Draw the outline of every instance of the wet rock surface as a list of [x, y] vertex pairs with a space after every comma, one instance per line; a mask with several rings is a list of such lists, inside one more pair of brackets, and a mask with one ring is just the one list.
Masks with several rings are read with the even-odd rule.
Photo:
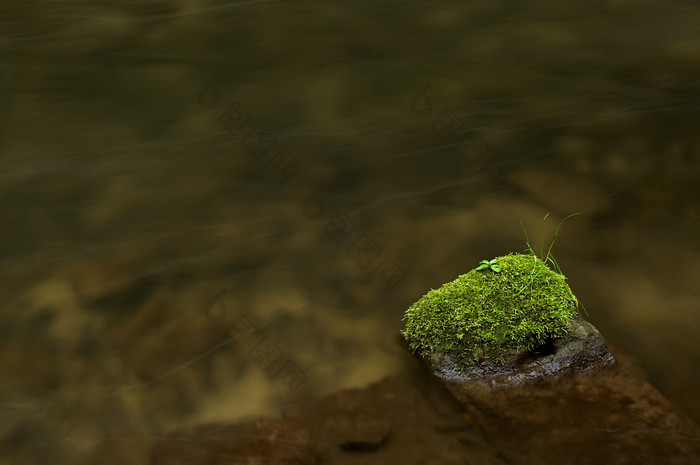
[[689, 420], [676, 412], [673, 406], [644, 379], [641, 370], [635, 369], [633, 362], [623, 356], [621, 363], [611, 354], [603, 337], [591, 323], [578, 317], [573, 320], [566, 336], [549, 342], [535, 350], [514, 353], [502, 364], [490, 361], [469, 369], [460, 368], [454, 359], [444, 354], [433, 354], [422, 359], [425, 364], [496, 445], [507, 463], [526, 464], [548, 461], [566, 463], [691, 463], [700, 451], [700, 438], [697, 427]]
[[[667, 463], [682, 464], [696, 463], [700, 453], [700, 432], [695, 424], [677, 411], [659, 392], [644, 380], [642, 374], [633, 361], [617, 353], [615, 364], [603, 357], [598, 365], [581, 371], [571, 370], [572, 365], [556, 376], [546, 374], [538, 378], [502, 375], [492, 379], [500, 379], [500, 383], [469, 380], [440, 378], [442, 383], [481, 427], [486, 437], [492, 440], [506, 461], [511, 464], [552, 463], [587, 464]], [[528, 368], [535, 367], [529, 374], [539, 372], [539, 364], [529, 364]], [[503, 380], [512, 380], [512, 384], [506, 385]]]
[[475, 383], [507, 387], [539, 380], [554, 378], [570, 373], [605, 367], [614, 363], [614, 358], [610, 353], [603, 337], [593, 325], [582, 318], [578, 317], [573, 319], [567, 333], [564, 337], [551, 340], [531, 351], [524, 350], [513, 353], [507, 356], [504, 363], [494, 360], [487, 360], [476, 366], [468, 368], [461, 367], [458, 361], [451, 354], [441, 353], [430, 354], [426, 358], [429, 367], [437, 377], [449, 381], [468, 381]]
[[188, 463], [240, 464], [360, 464], [523, 464], [556, 463], [579, 464], [693, 464], [700, 455], [700, 431], [645, 380], [633, 361], [616, 353], [614, 365], [607, 363], [595, 370], [587, 370], [510, 386], [444, 378], [438, 384], [427, 378], [390, 377], [365, 389], [350, 389], [286, 411], [282, 420], [253, 420], [235, 425], [206, 425], [190, 431], [174, 433], [160, 441], [154, 449], [151, 464], [156, 465], [176, 465]]

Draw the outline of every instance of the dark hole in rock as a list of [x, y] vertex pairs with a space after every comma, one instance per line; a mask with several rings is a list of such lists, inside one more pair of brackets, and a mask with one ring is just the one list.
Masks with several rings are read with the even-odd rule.
[[529, 352], [531, 355], [539, 357], [542, 356], [552, 355], [556, 352], [556, 348], [553, 337], [548, 337], [543, 343], [532, 348]]

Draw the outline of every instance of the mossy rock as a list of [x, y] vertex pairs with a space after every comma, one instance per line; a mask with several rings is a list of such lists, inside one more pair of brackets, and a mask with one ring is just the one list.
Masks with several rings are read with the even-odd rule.
[[455, 361], [465, 370], [485, 364], [504, 364], [506, 360], [524, 351], [536, 351], [567, 334], [567, 330], [578, 315], [578, 301], [567, 284], [565, 276], [550, 269], [542, 260], [531, 254], [511, 254], [496, 258], [498, 272], [490, 268], [471, 271], [435, 290], [429, 292], [407, 310], [405, 316], [406, 326], [402, 333], [411, 350], [423, 356], [446, 356]]

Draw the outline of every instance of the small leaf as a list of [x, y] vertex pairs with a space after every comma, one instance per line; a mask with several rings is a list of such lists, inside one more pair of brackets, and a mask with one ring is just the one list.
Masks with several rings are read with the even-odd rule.
[[500, 272], [501, 270], [499, 265], [497, 264], [493, 264], [495, 265], [491, 265], [491, 269], [495, 272]]

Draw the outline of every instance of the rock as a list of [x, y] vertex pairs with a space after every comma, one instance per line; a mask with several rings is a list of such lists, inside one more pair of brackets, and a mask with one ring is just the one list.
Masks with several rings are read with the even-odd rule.
[[489, 372], [502, 369], [499, 365], [485, 364], [485, 360], [507, 361], [505, 367], [522, 365], [528, 353], [524, 351], [546, 344], [548, 340], [565, 336], [578, 315], [577, 308], [578, 302], [563, 276], [546, 265], [548, 258], [538, 259], [534, 254], [510, 254], [483, 261], [478, 267], [437, 289], [431, 290], [405, 311], [406, 328], [401, 331], [410, 349], [424, 356], [430, 357], [439, 364], [443, 364], [456, 373], [471, 372], [473, 367], [486, 366]]
[[368, 465], [392, 463], [408, 465], [447, 464], [525, 465], [545, 463], [588, 464], [689, 464], [700, 455], [700, 433], [697, 426], [675, 411], [672, 405], [643, 379], [634, 364], [622, 355], [616, 354], [617, 363], [593, 370], [514, 385], [508, 388], [470, 381], [439, 379], [457, 401], [452, 399], [439, 384], [428, 380], [393, 376], [366, 388], [345, 390], [323, 399], [297, 405], [283, 414], [283, 419], [259, 419], [233, 425], [211, 424], [167, 436], [153, 448], [151, 465], [208, 464], [337, 464], [362, 463]]
[[317, 447], [310, 439], [308, 431], [279, 420], [262, 418], [243, 423], [229, 425], [225, 424], [209, 424], [198, 427], [190, 431], [176, 432], [169, 435], [158, 443], [152, 455], [151, 465], [205, 464], [210, 465], [311, 465], [320, 463]]
[[320, 439], [334, 444], [347, 451], [377, 450], [381, 447], [390, 435], [392, 428], [391, 423], [385, 418], [379, 414], [386, 406], [378, 402], [376, 398], [358, 389], [351, 389], [342, 391], [322, 401], [318, 410], [323, 411], [322, 416], [318, 417], [304, 413], [290, 414], [290, 417], [303, 418], [311, 425], [316, 425], [315, 432]]
[[700, 431], [690, 420], [678, 413], [668, 401], [646, 381], [629, 360], [619, 364], [608, 349], [604, 339], [594, 326], [577, 316], [572, 320], [565, 336], [552, 340], [534, 350], [508, 354], [503, 364], [494, 359], [483, 361], [474, 367], [465, 367], [451, 354], [444, 352], [431, 352], [420, 358], [424, 363], [462, 406], [469, 417], [478, 425], [507, 464], [553, 463], [582, 464], [672, 463], [677, 464], [690, 463], [690, 458], [700, 456]]
[[556, 339], [534, 351], [520, 351], [506, 358], [504, 364], [494, 359], [488, 360], [472, 368], [460, 370], [460, 364], [452, 355], [441, 353], [431, 354], [425, 358], [436, 377], [449, 381], [469, 381], [473, 383], [504, 387], [515, 386], [523, 383], [540, 381], [575, 372], [604, 367], [614, 363], [614, 359], [608, 350], [604, 339], [593, 325], [580, 317], [572, 319], [568, 332], [564, 337]]
[[[464, 419], [459, 408], [441, 386], [428, 380], [425, 386], [416, 387], [416, 380], [394, 375], [366, 388], [344, 390], [325, 398], [299, 404], [283, 413], [283, 420], [262, 419], [232, 425], [216, 424], [206, 425], [168, 436], [160, 441], [153, 449], [151, 465], [208, 464], [305, 464], [310, 463], [339, 464], [362, 463], [366, 465], [401, 464], [408, 465], [477, 463], [488, 465], [504, 465], [496, 451], [483, 437], [478, 426]], [[263, 450], [271, 451], [266, 456]]]
[[351, 418], [345, 418], [330, 422], [329, 428], [338, 439], [337, 442], [342, 449], [350, 451], [375, 450], [379, 448], [387, 439], [391, 431], [390, 425], [383, 421], [375, 419], [355, 421]]
[[[678, 412], [662, 395], [646, 382], [629, 360], [616, 355], [617, 362], [611, 364], [613, 357], [603, 349], [599, 335], [591, 325], [582, 324], [568, 342], [558, 351], [560, 363], [555, 362], [556, 354], [542, 356], [534, 360], [525, 360], [520, 369], [512, 368], [506, 373], [485, 373], [482, 377], [451, 376], [443, 370], [438, 374], [439, 379], [498, 450], [500, 455], [508, 464], [556, 463], [579, 464], [626, 464], [631, 463], [660, 464], [687, 464], [700, 455], [700, 432], [695, 424]], [[579, 346], [587, 341], [593, 342], [592, 350], [582, 350]]]

